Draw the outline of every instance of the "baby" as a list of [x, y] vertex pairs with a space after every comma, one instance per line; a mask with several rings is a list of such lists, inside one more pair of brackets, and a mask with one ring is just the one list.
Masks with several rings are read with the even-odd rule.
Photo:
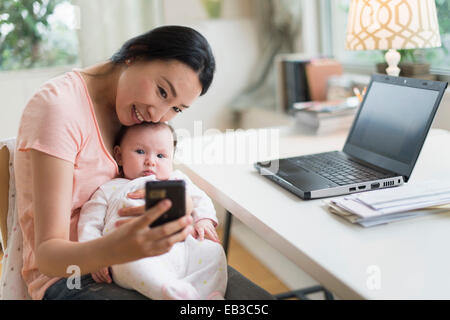
[[[219, 242], [215, 228], [218, 222], [212, 201], [182, 173], [178, 170], [173, 170], [173, 159], [176, 143], [176, 139], [172, 128], [167, 123], [145, 123], [129, 127], [124, 127], [119, 134], [114, 149], [114, 155], [124, 177], [114, 179], [99, 188], [81, 210], [78, 227], [79, 242], [92, 240], [106, 234], [115, 228], [115, 222], [123, 218], [118, 215], [119, 208], [144, 205], [145, 199], [129, 199], [126, 194], [144, 188], [147, 181], [181, 179], [186, 182], [186, 195], [188, 200], [192, 199], [191, 205], [187, 205], [187, 210], [193, 207], [192, 212], [186, 212], [193, 215], [195, 235], [188, 236], [184, 242], [176, 243], [169, 252], [158, 256], [146, 258], [123, 264], [110, 266], [114, 282], [122, 287], [135, 290], [152, 299], [223, 299], [227, 282], [227, 263], [223, 249]], [[97, 283], [109, 279], [108, 267], [91, 274]]]

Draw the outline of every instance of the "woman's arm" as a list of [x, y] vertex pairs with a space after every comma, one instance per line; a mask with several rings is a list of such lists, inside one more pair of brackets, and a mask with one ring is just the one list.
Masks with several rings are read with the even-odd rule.
[[192, 217], [184, 217], [156, 228], [147, 227], [170, 207], [170, 201], [162, 202], [145, 212], [142, 207], [137, 207], [138, 217], [128, 219], [126, 223], [105, 236], [101, 238], [82, 243], [70, 241], [70, 221], [72, 197], [73, 164], [67, 161], [59, 159], [35, 150], [31, 150], [33, 190], [34, 220], [36, 260], [40, 272], [49, 276], [62, 277], [68, 277], [67, 268], [72, 265], [78, 266], [83, 274], [94, 272], [104, 267], [136, 260], [145, 257], [157, 255], [167, 252], [174, 243], [184, 240], [191, 231], [189, 226], [192, 222]]
[[[83, 243], [72, 242], [69, 240], [72, 197], [72, 186], [74, 170], [72, 163], [59, 159], [38, 151], [31, 150], [33, 193], [33, 201], [35, 218], [34, 222], [36, 257], [38, 267], [41, 273], [51, 276], [65, 277], [69, 265], [77, 265], [81, 269], [83, 274], [91, 271], [100, 269], [108, 259], [101, 247], [101, 241], [94, 241]], [[98, 259], [88, 259], [87, 257], [97, 255]]]

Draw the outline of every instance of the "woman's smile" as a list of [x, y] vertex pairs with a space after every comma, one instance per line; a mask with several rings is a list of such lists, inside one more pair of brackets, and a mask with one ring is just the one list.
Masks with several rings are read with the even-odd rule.
[[133, 120], [139, 124], [140, 123], [144, 122], [145, 120], [141, 113], [138, 111], [135, 105], [132, 105], [132, 116]]

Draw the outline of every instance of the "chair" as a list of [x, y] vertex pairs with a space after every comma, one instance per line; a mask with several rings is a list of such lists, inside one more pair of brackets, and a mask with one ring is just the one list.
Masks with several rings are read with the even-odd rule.
[[7, 217], [8, 209], [9, 201], [8, 203], [9, 187], [9, 181], [10, 177], [9, 172], [9, 162], [10, 154], [8, 148], [5, 146], [0, 149], [0, 230], [2, 247], [4, 246], [6, 249], [7, 241]]
[[0, 281], [0, 299], [5, 300], [26, 300], [30, 299], [26, 286], [21, 275], [21, 271], [23, 263], [22, 252], [22, 233], [18, 221], [15, 203], [15, 182], [13, 169], [13, 165], [15, 142], [15, 138], [0, 141], [0, 218], [1, 248], [3, 252], [2, 271]]

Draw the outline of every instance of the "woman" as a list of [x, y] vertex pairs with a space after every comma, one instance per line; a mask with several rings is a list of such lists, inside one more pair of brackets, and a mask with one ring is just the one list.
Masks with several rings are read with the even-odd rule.
[[[177, 26], [164, 26], [131, 39], [108, 61], [82, 70], [75, 70], [49, 81], [41, 87], [28, 103], [22, 116], [17, 139], [17, 151], [15, 161], [18, 213], [24, 239], [23, 251], [24, 263], [22, 274], [32, 299], [147, 299], [135, 291], [127, 290], [107, 281], [96, 283], [89, 274], [106, 267], [164, 253], [168, 251], [174, 243], [184, 240], [191, 231], [191, 217], [184, 217], [160, 227], [149, 229], [149, 225], [171, 206], [170, 201], [165, 201], [146, 211], [141, 207], [123, 209], [120, 214], [129, 217], [116, 230], [101, 238], [83, 243], [77, 242], [77, 225], [80, 208], [100, 185], [118, 175], [118, 168], [112, 156], [113, 141], [121, 125], [127, 126], [143, 122], [168, 121], [188, 109], [199, 96], [206, 93], [212, 81], [215, 68], [215, 61], [206, 39], [193, 29]], [[273, 297], [229, 267], [229, 283], [226, 294], [228, 299], [269, 299]], [[68, 286], [65, 277], [71, 276], [71, 270], [81, 270], [81, 286]], [[143, 191], [128, 195], [134, 197], [143, 197]]]

